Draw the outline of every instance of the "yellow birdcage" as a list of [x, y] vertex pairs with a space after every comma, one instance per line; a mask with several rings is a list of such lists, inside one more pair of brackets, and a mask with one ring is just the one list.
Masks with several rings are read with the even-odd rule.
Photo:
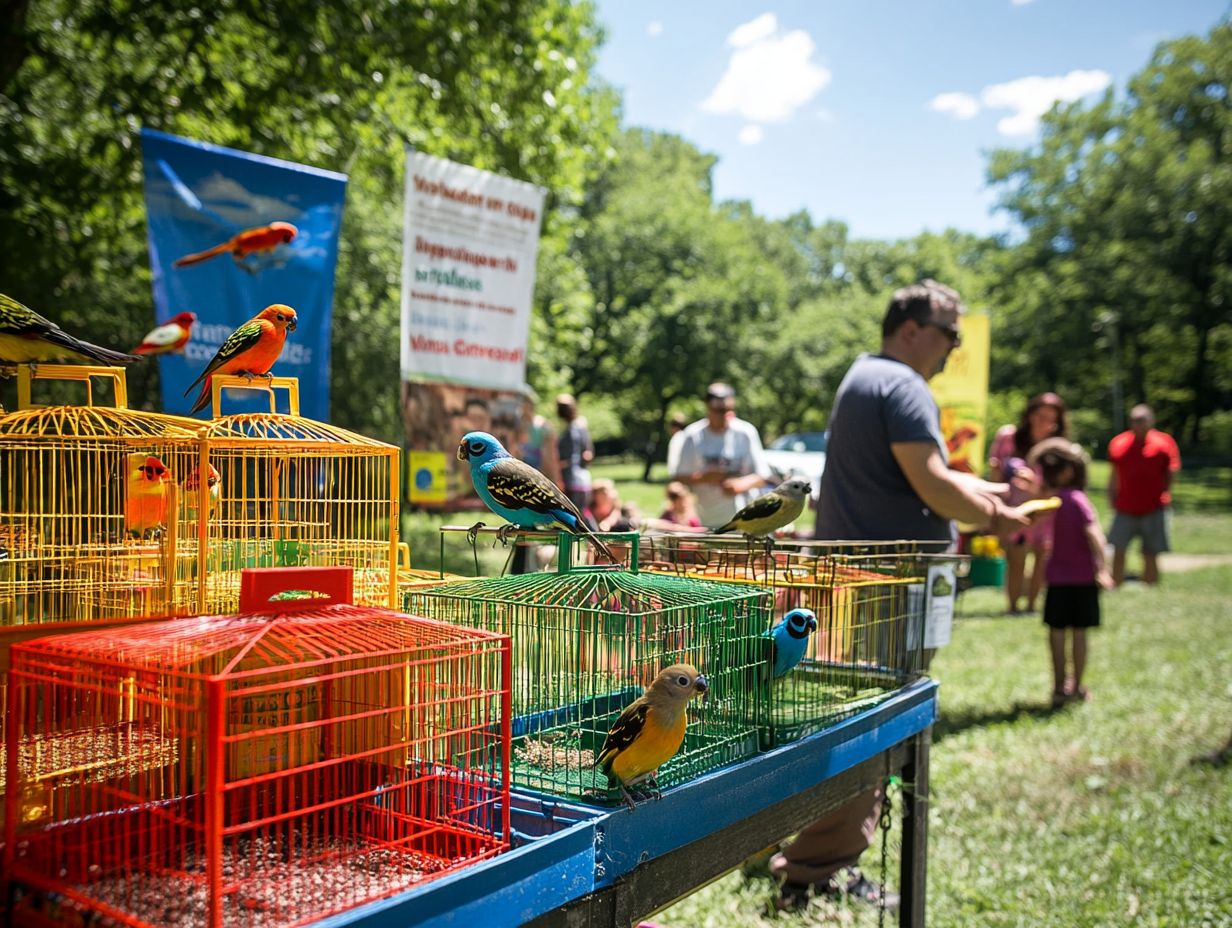
[[[8, 637], [25, 627], [98, 622], [186, 614], [192, 610], [193, 564], [177, 522], [178, 484], [196, 461], [199, 444], [194, 421], [127, 409], [122, 368], [46, 365], [33, 372], [25, 365], [18, 369], [20, 410], [0, 417], [0, 624]], [[92, 379], [112, 380], [116, 406], [34, 406], [30, 400], [33, 380], [79, 381], [86, 383], [89, 402], [93, 402]]]
[[[249, 567], [345, 566], [354, 568], [356, 605], [394, 606], [397, 581], [399, 518], [399, 448], [299, 415], [298, 384], [294, 378], [273, 378], [268, 381], [214, 376], [212, 386], [215, 419], [204, 423], [193, 473], [207, 474], [207, 480], [191, 480], [181, 512], [187, 543], [197, 554], [198, 572], [206, 581], [198, 587], [195, 611], [203, 614], [231, 612], [238, 606], [240, 570]], [[270, 394], [270, 412], [218, 416], [222, 389], [264, 390]], [[276, 413], [275, 390], [286, 390], [289, 414]]]

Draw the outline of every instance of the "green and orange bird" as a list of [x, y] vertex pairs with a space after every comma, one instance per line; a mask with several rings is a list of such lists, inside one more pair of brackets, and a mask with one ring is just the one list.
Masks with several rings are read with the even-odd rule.
[[266, 225], [243, 230], [228, 240], [203, 251], [183, 256], [175, 261], [173, 266], [179, 268], [200, 263], [222, 254], [230, 254], [237, 263], [243, 262], [248, 256], [273, 251], [282, 245], [290, 243], [299, 234], [296, 226], [288, 222], [276, 221]]
[[210, 362], [184, 392], [187, 396], [198, 383], [205, 382], [189, 414], [195, 413], [207, 405], [210, 397], [212, 375], [225, 374], [243, 376], [250, 380], [257, 376], [271, 377], [270, 370], [282, 352], [288, 332], [296, 330], [297, 318], [295, 309], [283, 304], [272, 304], [236, 329], [227, 339]]
[[66, 359], [95, 362], [104, 365], [127, 364], [140, 360], [137, 356], [108, 349], [81, 340], [65, 332], [57, 325], [11, 297], [0, 293], [0, 363], [33, 363]]

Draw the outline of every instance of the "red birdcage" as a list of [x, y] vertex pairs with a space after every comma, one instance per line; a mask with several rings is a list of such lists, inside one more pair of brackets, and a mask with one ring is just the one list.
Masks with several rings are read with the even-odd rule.
[[[496, 854], [508, 846], [509, 774], [509, 640], [501, 635], [459, 628], [382, 609], [350, 606], [350, 570], [245, 571], [243, 607], [258, 610], [235, 617], [202, 617], [46, 638], [13, 647], [5, 756], [10, 787], [5, 819], [5, 870], [17, 886], [17, 921], [45, 919], [49, 907], [68, 904], [130, 926], [277, 926], [302, 924], [383, 896]], [[271, 601], [270, 591], [314, 590], [313, 600]]]

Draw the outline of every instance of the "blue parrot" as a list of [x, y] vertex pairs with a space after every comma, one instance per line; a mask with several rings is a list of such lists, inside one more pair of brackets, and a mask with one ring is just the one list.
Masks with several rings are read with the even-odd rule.
[[474, 430], [463, 437], [456, 452], [458, 460], [468, 462], [473, 483], [480, 498], [492, 512], [518, 527], [529, 529], [544, 529], [556, 526], [575, 534], [585, 535], [588, 541], [614, 563], [620, 563], [607, 546], [592, 534], [579, 510], [558, 487], [534, 467], [513, 457], [492, 434]]
[[806, 652], [810, 632], [817, 628], [817, 621], [814, 612], [806, 608], [798, 608], [787, 612], [767, 635], [771, 642], [771, 655], [773, 663], [773, 678], [780, 679], [800, 663]]

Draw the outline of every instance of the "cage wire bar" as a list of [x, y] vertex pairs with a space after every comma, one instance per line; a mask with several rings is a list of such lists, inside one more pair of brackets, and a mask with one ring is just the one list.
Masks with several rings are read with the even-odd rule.
[[527, 789], [592, 801], [617, 802], [619, 794], [593, 766], [604, 739], [620, 712], [640, 695], [659, 670], [674, 663], [694, 663], [711, 683], [707, 702], [690, 706], [687, 732], [680, 752], [660, 769], [659, 785], [677, 785], [719, 766], [754, 755], [758, 750], [758, 725], [768, 710], [769, 682], [760, 671], [771, 600], [765, 589], [643, 573], [611, 567], [574, 565], [566, 552], [577, 541], [565, 532], [558, 538], [563, 570], [458, 581], [431, 589], [408, 591], [403, 598], [403, 610], [454, 624], [504, 633], [512, 639], [513, 783]]
[[[380, 608], [262, 600], [263, 611], [235, 617], [201, 617], [45, 638], [14, 647], [7, 708], [6, 762], [15, 799], [6, 806], [4, 865], [16, 888], [13, 911], [18, 923], [37, 923], [61, 905], [81, 909], [127, 926], [280, 926], [305, 924], [492, 856], [509, 846], [509, 640], [502, 635], [454, 627]], [[312, 580], [290, 585], [315, 591]]]
[[[784, 676], [771, 682], [769, 709], [761, 734], [763, 746], [771, 747], [795, 741], [880, 702], [923, 673], [924, 617], [932, 597], [954, 597], [953, 584], [930, 573], [930, 567], [960, 567], [966, 559], [946, 552], [944, 543], [900, 541], [886, 542], [751, 541], [727, 535], [667, 534], [643, 536], [638, 550], [642, 570], [721, 583], [762, 586], [774, 594], [773, 616], [762, 632], [764, 637], [793, 608], [808, 608], [815, 613], [818, 625], [801, 662]], [[766, 647], [766, 676], [772, 677], [773, 651]], [[928, 590], [931, 576], [939, 589]]]

